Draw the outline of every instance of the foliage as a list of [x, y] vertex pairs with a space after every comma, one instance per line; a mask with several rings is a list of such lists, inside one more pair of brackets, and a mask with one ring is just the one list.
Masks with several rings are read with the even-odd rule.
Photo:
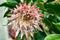
[[[41, 28], [44, 30], [43, 32], [40, 32], [41, 31], [35, 30], [36, 33], [34, 33], [34, 37], [33, 40], [60, 40], [59, 36], [60, 37], [60, 2], [56, 2], [55, 0], [6, 0], [6, 2], [3, 2], [2, 4], [0, 4], [0, 7], [4, 6], [4, 7], [7, 7], [8, 9], [6, 12], [3, 13], [6, 14], [3, 17], [8, 17], [7, 14], [11, 14], [10, 9], [12, 9], [15, 8], [16, 5], [19, 5], [19, 3], [24, 3], [26, 1], [28, 5], [29, 2], [32, 5], [35, 3], [37, 4], [37, 6], [40, 10], [42, 14], [44, 14], [44, 16], [42, 22], [46, 25], [44, 27]], [[18, 40], [21, 38], [18, 36]], [[52, 34], [52, 35], [48, 35], [48, 34]], [[47, 28], [50, 30], [47, 30]], [[46, 28], [46, 27], [48, 27]], [[47, 37], [46, 36], [47, 36]], [[46, 37], [46, 38], [45, 37]], [[45, 39], [44, 39], [45, 38]]]
[[44, 40], [60, 40], [60, 34], [50, 34], [52, 35], [48, 35]]

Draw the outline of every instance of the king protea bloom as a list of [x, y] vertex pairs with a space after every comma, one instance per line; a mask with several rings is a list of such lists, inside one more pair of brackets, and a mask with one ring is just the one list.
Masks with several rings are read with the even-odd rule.
[[43, 14], [37, 14], [40, 12], [39, 8], [36, 7], [36, 4], [32, 5], [32, 7], [29, 3], [27, 6], [26, 1], [24, 4], [20, 4], [18, 7], [16, 4], [16, 8], [12, 9], [11, 10], [12, 14], [8, 16], [12, 16], [9, 18], [13, 21], [9, 23], [8, 22], [8, 26], [11, 28], [9, 30], [11, 35], [12, 35], [15, 39], [20, 31], [21, 36], [21, 40], [23, 36], [25, 33], [26, 38], [28, 38], [29, 34], [33, 37], [35, 36], [33, 36], [34, 32], [34, 28], [36, 28], [41, 31], [43, 30], [39, 27], [39, 22], [40, 24], [39, 20], [41, 20], [43, 16]]

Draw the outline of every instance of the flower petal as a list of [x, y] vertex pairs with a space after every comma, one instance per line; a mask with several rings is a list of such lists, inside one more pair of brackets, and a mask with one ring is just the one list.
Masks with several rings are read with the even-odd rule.
[[38, 29], [38, 30], [43, 32], [41, 28], [38, 26], [34, 25], [34, 27]]
[[33, 32], [30, 32], [30, 34], [33, 38], [34, 37]]
[[25, 33], [26, 39], [28, 39], [28, 32]]

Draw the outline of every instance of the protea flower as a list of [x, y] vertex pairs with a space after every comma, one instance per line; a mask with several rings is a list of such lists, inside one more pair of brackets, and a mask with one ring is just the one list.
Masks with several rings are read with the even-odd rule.
[[21, 36], [21, 40], [23, 36], [25, 33], [26, 38], [28, 38], [29, 34], [33, 37], [35, 36], [33, 36], [34, 32], [34, 27], [41, 31], [43, 30], [39, 27], [39, 22], [40, 24], [39, 20], [41, 20], [43, 15], [44, 14], [37, 14], [40, 12], [39, 8], [36, 7], [36, 4], [32, 5], [32, 7], [29, 3], [27, 6], [26, 1], [24, 4], [20, 4], [18, 7], [16, 4], [16, 8], [12, 9], [11, 10], [12, 14], [10, 16], [12, 17], [10, 17], [12, 21], [13, 22], [11, 22], [8, 24], [10, 33], [15, 39], [20, 31]]

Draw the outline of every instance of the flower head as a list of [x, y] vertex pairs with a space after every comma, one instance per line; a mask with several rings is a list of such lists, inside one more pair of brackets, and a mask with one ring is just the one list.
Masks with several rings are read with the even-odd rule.
[[[14, 29], [14, 30], [19, 32], [20, 31], [21, 34], [21, 39], [24, 33], [25, 34], [27, 39], [28, 38], [28, 32], [33, 37], [33, 33], [34, 33], [34, 27], [37, 28], [38, 30], [42, 31], [42, 29], [39, 27], [39, 24], [40, 22], [39, 21], [43, 15], [41, 14], [42, 15], [38, 14], [40, 11], [39, 8], [36, 7], [36, 4], [33, 5], [32, 6], [29, 4], [27, 5], [26, 2], [24, 4], [21, 4], [18, 6], [16, 5], [16, 8], [13, 9], [11, 9], [12, 14], [11, 15], [12, 22], [9, 23], [8, 25], [10, 25], [10, 27], [11, 27], [10, 30], [13, 30]], [[11, 31], [12, 35], [14, 34]], [[14, 35], [14, 37], [17, 37]], [[17, 35], [18, 33], [16, 34]], [[11, 29], [11, 28], [13, 28]]]

